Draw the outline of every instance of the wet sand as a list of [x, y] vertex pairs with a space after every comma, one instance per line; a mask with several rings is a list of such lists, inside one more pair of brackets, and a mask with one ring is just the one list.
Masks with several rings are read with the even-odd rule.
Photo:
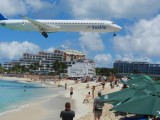
[[66, 98], [62, 96], [56, 96], [56, 97], [46, 100], [41, 101], [37, 103], [35, 103], [27, 107], [20, 109], [22, 110], [12, 112], [4, 115], [0, 116], [0, 120], [61, 120], [59, 116], [60, 112], [60, 111], [64, 109], [64, 106], [65, 102], [70, 101], [71, 101], [74, 106], [74, 102], [72, 99], [72, 101], [67, 98]]

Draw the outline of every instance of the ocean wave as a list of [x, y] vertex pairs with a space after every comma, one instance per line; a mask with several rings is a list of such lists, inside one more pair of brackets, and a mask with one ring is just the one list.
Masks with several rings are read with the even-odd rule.
[[30, 104], [24, 104], [26, 105], [22, 105], [18, 107], [14, 108], [13, 108], [10, 110], [0, 113], [0, 116], [5, 115], [10, 113], [19, 111], [25, 108], [30, 106]]

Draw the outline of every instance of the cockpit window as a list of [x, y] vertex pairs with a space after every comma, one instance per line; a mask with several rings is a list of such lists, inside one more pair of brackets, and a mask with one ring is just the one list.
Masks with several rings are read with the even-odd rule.
[[116, 24], [113, 22], [111, 22], [111, 24]]

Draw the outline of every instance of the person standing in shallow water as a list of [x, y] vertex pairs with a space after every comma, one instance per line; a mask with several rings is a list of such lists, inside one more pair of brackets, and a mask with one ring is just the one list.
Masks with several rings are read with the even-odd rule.
[[73, 119], [75, 116], [75, 112], [71, 110], [71, 106], [70, 102], [66, 102], [65, 105], [65, 110], [61, 111], [60, 116], [61, 119], [62, 117], [62, 120], [73, 120]]

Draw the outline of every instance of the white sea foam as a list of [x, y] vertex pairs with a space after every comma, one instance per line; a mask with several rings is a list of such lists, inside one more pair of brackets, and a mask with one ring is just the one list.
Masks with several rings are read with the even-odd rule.
[[10, 113], [19, 111], [25, 108], [30, 106], [30, 104], [24, 104], [26, 105], [22, 105], [18, 107], [4, 112], [0, 113], [0, 116], [5, 115]]

